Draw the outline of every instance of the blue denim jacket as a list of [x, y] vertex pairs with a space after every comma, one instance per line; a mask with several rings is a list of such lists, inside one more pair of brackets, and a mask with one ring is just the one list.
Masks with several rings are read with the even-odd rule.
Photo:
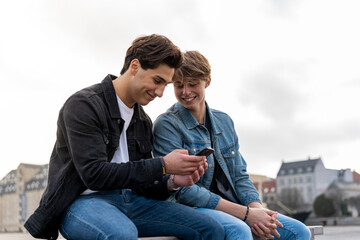
[[[176, 103], [164, 113], [158, 117], [154, 123], [154, 150], [153, 152], [155, 156], [163, 156], [175, 149], [187, 149], [190, 155], [194, 155], [205, 147], [211, 147], [211, 141], [210, 137], [212, 136], [213, 147], [215, 150], [214, 154], [241, 204], [246, 205], [255, 201], [260, 202], [259, 196], [246, 171], [247, 165], [239, 151], [238, 138], [234, 128], [234, 124], [231, 118], [225, 113], [209, 108], [206, 102], [207, 112], [209, 116], [212, 132], [211, 136], [206, 127], [197, 122], [190, 112], [179, 103]], [[209, 191], [210, 186], [214, 175], [214, 155], [207, 156], [208, 168], [205, 173], [195, 185], [189, 187], [185, 187], [178, 191], [175, 197], [178, 202], [195, 207], [216, 209], [220, 199], [220, 196]]]

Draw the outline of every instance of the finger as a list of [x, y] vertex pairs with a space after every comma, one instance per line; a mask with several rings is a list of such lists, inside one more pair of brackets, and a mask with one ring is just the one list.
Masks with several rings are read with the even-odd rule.
[[266, 235], [264, 233], [257, 224], [253, 224], [255, 225], [253, 226], [258, 234], [261, 236]]
[[259, 228], [263, 231], [265, 235], [271, 233], [271, 230], [267, 227], [261, 223], [257, 225], [259, 226]]
[[264, 236], [263, 236], [259, 233], [257, 231], [253, 226], [251, 229], [254, 234], [261, 239], [264, 239]]
[[276, 220], [275, 223], [276, 225], [282, 228], [283, 226], [283, 225], [280, 221]]
[[191, 177], [193, 181], [193, 182], [197, 182], [200, 178], [200, 175], [198, 170], [194, 171], [194, 172], [191, 176]]
[[202, 165], [202, 166], [204, 169], [205, 170], [209, 169], [208, 168], [208, 164], [206, 160], [205, 160], [203, 164]]
[[274, 239], [275, 237], [274, 236], [270, 234], [266, 234], [267, 239]]
[[205, 170], [203, 166], [200, 166], [197, 171], [199, 175], [200, 178], [205, 172]]
[[174, 151], [184, 154], [188, 155], [188, 150], [184, 149], [178, 149], [174, 150]]
[[280, 234], [279, 233], [275, 228], [272, 232], [272, 234], [276, 236], [278, 238], [280, 238]]
[[185, 159], [186, 159], [190, 162], [201, 163], [205, 162], [206, 158], [205, 156], [187, 155]]
[[276, 229], [277, 227], [278, 226], [274, 223], [267, 223], [264, 225], [268, 228], [272, 229]]

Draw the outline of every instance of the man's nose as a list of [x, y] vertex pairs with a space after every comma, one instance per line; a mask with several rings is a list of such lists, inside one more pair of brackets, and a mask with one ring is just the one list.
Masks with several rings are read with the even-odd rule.
[[158, 96], [160, 99], [163, 95], [163, 93], [165, 89], [165, 85], [162, 85], [158, 87], [155, 89], [155, 93], [157, 97]]
[[183, 94], [185, 95], [189, 93], [190, 92], [190, 88], [185, 85], [184, 84], [182, 91]]

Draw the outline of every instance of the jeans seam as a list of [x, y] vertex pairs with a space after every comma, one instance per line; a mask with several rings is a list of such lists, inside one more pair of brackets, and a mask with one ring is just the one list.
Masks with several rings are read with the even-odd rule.
[[[68, 213], [69, 214], [74, 218], [75, 218], [79, 221], [84, 224], [84, 226], [88, 227], [92, 227], [90, 228], [93, 229], [97, 230], [99, 234], [101, 234], [103, 239], [106, 239], [106, 234], [104, 234], [104, 232], [100, 229], [95, 226], [88, 223], [89, 222], [82, 221], [82, 219], [78, 217], [69, 210]], [[65, 232], [67, 231], [62, 230]], [[65, 234], [69, 235], [68, 233]]]

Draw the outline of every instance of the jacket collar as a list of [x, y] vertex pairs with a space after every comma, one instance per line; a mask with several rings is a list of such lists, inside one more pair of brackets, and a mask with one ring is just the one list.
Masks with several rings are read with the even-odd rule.
[[[116, 95], [116, 92], [113, 85], [112, 81], [116, 79], [117, 77], [113, 75], [109, 74], [102, 80], [101, 85], [104, 93], [104, 97], [107, 105], [108, 105], [111, 118], [117, 118], [115, 119], [121, 118], [121, 114], [120, 113]], [[146, 121], [147, 119], [146, 115], [141, 106], [136, 103], [134, 106], [134, 111], [133, 120], [135, 119], [139, 119], [143, 121]]]
[[[192, 129], [200, 125], [191, 113], [182, 105], [178, 102], [174, 105], [174, 107], [177, 111], [178, 110], [180, 116], [183, 121], [185, 126], [189, 129]], [[214, 118], [213, 109], [209, 108], [207, 102], [205, 102], [207, 114], [209, 115], [209, 117], [211, 124], [212, 130], [215, 135], [220, 134], [223, 130], [219, 127], [221, 126], [218, 121]]]

